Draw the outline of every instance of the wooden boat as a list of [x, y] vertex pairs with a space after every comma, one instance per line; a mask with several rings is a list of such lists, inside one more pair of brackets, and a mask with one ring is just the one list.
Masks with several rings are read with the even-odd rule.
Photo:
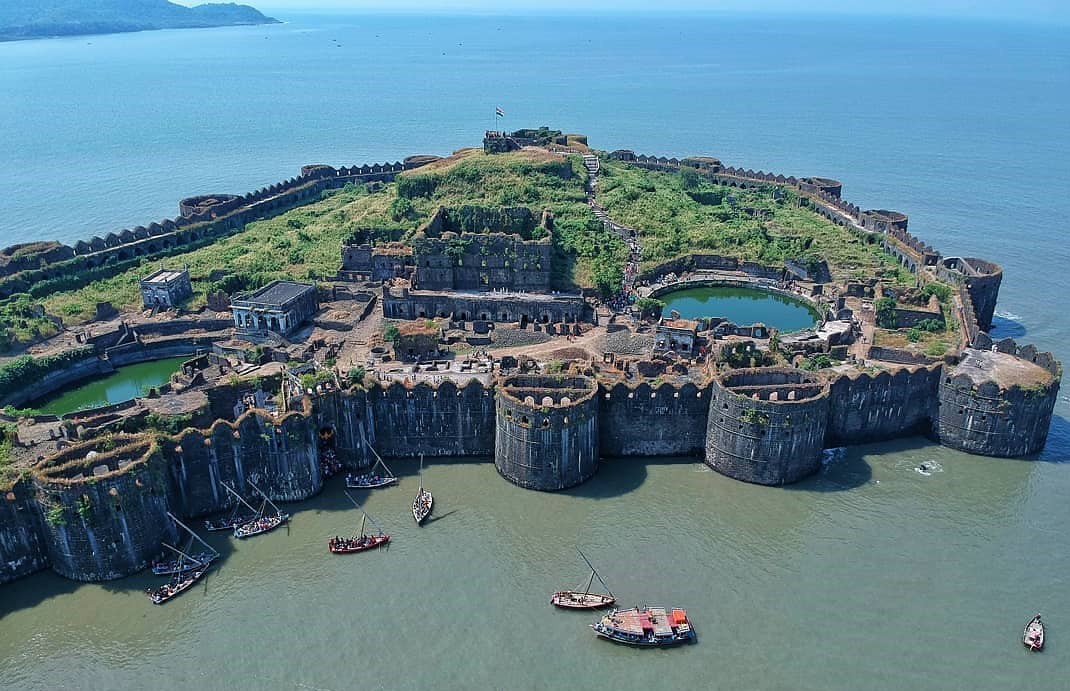
[[432, 511], [433, 503], [433, 498], [432, 493], [424, 488], [422, 482], [422, 471], [423, 457], [421, 454], [420, 479], [420, 487], [418, 492], [412, 503], [412, 513], [417, 525], [422, 525]]
[[[362, 519], [359, 533], [351, 538], [334, 537], [329, 539], [328, 544], [329, 551], [335, 554], [344, 554], [360, 552], [376, 548], [390, 541], [390, 536], [385, 534], [376, 524], [378, 535], [366, 535], [364, 529], [369, 516], [362, 510]], [[346, 496], [360, 509], [359, 505], [346, 491]]]
[[[207, 531], [232, 531], [236, 528], [249, 523], [257, 518], [257, 510], [251, 505], [235, 490], [224, 482], [220, 482], [226, 491], [236, 498], [239, 502], [234, 508], [230, 515], [224, 518], [212, 520], [205, 520], [204, 524]], [[246, 508], [247, 512], [241, 512], [242, 505]]]
[[167, 561], [154, 561], [151, 565], [152, 572], [156, 575], [171, 575], [179, 573], [183, 571], [190, 571], [198, 568], [199, 563], [208, 563], [212, 561], [216, 558], [217, 554], [210, 552], [202, 552], [192, 556], [195, 561], [189, 561], [181, 559], [175, 559]]
[[591, 626], [598, 636], [617, 642], [638, 647], [667, 647], [695, 641], [695, 632], [684, 610], [675, 608], [668, 612], [662, 607], [634, 607], [629, 609], [613, 610]]
[[[234, 537], [241, 539], [251, 537], [272, 531], [289, 521], [290, 515], [282, 512], [257, 486], [250, 482], [251, 486], [264, 497], [255, 519], [234, 529]], [[269, 504], [275, 511], [275, 515], [266, 515], [265, 510]]]
[[1039, 651], [1043, 649], [1045, 641], [1045, 627], [1041, 620], [1041, 616], [1038, 612], [1025, 627], [1023, 634], [1023, 644], [1032, 651]]
[[195, 570], [187, 570], [175, 575], [170, 582], [155, 589], [147, 589], [147, 593], [153, 604], [161, 605], [169, 601], [188, 589], [204, 576], [208, 569], [207, 565], [199, 565]]
[[[375, 455], [377, 460], [367, 473], [356, 475], [347, 475], [346, 482], [347, 488], [354, 489], [371, 489], [384, 487], [396, 484], [398, 483], [398, 479], [386, 465], [370, 445], [365, 446]], [[383, 468], [381, 472], [376, 472], [379, 467]]]
[[165, 561], [155, 561], [150, 565], [154, 575], [172, 575], [195, 570], [202, 565], [206, 566], [219, 557], [219, 553], [192, 530], [171, 513], [167, 512], [168, 516], [181, 528], [185, 530], [190, 536], [185, 549], [190, 552], [194, 541], [199, 541], [206, 550], [190, 557], [185, 553], [179, 551], [179, 558]]
[[[591, 574], [584, 590], [570, 590], [558, 591], [553, 594], [550, 601], [554, 606], [572, 609], [594, 609], [612, 605], [616, 600], [611, 591], [583, 553], [579, 551], [580, 555], [591, 569]], [[606, 593], [591, 593], [591, 587], [596, 576], [605, 589]]]
[[[182, 551], [164, 542], [164, 546], [178, 554], [180, 563], [169, 582], [159, 587], [146, 589], [146, 593], [153, 604], [161, 605], [169, 601], [188, 589], [206, 574], [210, 566], [210, 562], [201, 562]], [[187, 561], [195, 566], [191, 569], [184, 568]]]

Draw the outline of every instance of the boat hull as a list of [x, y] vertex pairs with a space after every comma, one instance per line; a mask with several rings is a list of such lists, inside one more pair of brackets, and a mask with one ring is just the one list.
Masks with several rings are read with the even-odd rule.
[[373, 489], [387, 487], [398, 483], [398, 478], [389, 478], [376, 482], [369, 482], [365, 483], [359, 482], [355, 482], [351, 480], [347, 480], [346, 485], [347, 489]]
[[152, 603], [158, 605], [165, 604], [187, 590], [203, 577], [207, 571], [207, 567], [202, 567], [196, 571], [188, 572], [188, 576], [173, 588], [167, 589], [167, 586], [160, 588], [154, 590], [150, 589], [146, 591]]
[[[412, 511], [414, 519], [418, 525], [422, 525], [431, 513], [433, 506], [433, 497], [430, 492], [424, 491], [413, 500]], [[427, 500], [423, 501], [424, 497]]]
[[253, 521], [256, 515], [250, 514], [249, 515], [215, 521], [205, 520], [204, 525], [206, 530], [212, 532], [229, 531]]
[[1031, 651], [1039, 651], [1043, 649], [1045, 642], [1045, 628], [1038, 614], [1026, 625], [1023, 634], [1023, 644]]
[[637, 647], [671, 647], [694, 642], [696, 637], [695, 632], [683, 609], [673, 609], [670, 614], [665, 608], [657, 607], [640, 608], [636, 607], [624, 610], [613, 610], [590, 626], [598, 636], [614, 642]]
[[390, 539], [389, 535], [377, 536], [372, 537], [372, 542], [364, 545], [356, 546], [350, 546], [340, 545], [331, 540], [328, 543], [329, 551], [334, 554], [348, 554], [361, 552], [375, 549], [387, 543]]
[[610, 606], [616, 602], [614, 597], [606, 595], [591, 593], [582, 593], [574, 591], [560, 591], [553, 594], [550, 601], [552, 605], [560, 608], [571, 609], [597, 609]]
[[261, 524], [247, 524], [234, 529], [234, 538], [243, 539], [270, 532], [274, 530], [287, 522], [290, 516], [287, 514], [281, 514]]
[[206, 553], [202, 553], [195, 556], [196, 562], [185, 562], [180, 565], [175, 562], [171, 562], [164, 564], [154, 563], [151, 568], [154, 575], [171, 575], [193, 571], [214, 560], [217, 555]]

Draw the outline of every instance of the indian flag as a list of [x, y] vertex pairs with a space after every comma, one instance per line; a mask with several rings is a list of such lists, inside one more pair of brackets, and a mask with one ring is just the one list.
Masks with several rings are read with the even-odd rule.
[[502, 108], [500, 107], [496, 107], [496, 116], [499, 117], [504, 117], [504, 112]]

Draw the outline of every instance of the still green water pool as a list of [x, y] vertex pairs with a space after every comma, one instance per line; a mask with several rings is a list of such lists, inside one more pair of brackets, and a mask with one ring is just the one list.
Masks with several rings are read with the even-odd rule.
[[664, 314], [668, 315], [671, 310], [676, 310], [684, 319], [694, 319], [706, 317], [721, 317], [740, 325], [748, 325], [759, 322], [784, 332], [796, 331], [813, 326], [817, 322], [814, 311], [800, 301], [777, 294], [754, 289], [719, 286], [701, 286], [683, 289], [660, 295], [659, 299], [665, 302]]
[[182, 364], [189, 357], [176, 357], [129, 365], [117, 368], [115, 372], [92, 380], [65, 391], [30, 404], [34, 409], [46, 414], [62, 415], [76, 411], [126, 401], [147, 393], [150, 389], [169, 381], [171, 375], [180, 369]]
[[[342, 556], [328, 554], [327, 537], [357, 529], [360, 518], [344, 495], [339, 477], [309, 502], [286, 506], [296, 513], [289, 528], [244, 542], [214, 533], [210, 539], [225, 556], [204, 582], [166, 606], [151, 606], [142, 590], [161, 580], [145, 574], [105, 584], [78, 584], [44, 572], [0, 588], [0, 689], [290, 690], [653, 689], [971, 689], [1050, 688], [1067, 664], [1060, 637], [1070, 608], [1070, 558], [1063, 528], [1046, 519], [1061, 512], [1070, 488], [1070, 475], [1051, 464], [966, 456], [913, 439], [838, 451], [817, 477], [790, 488], [760, 487], [732, 481], [691, 460], [616, 460], [605, 462], [591, 482], [563, 493], [520, 490], [499, 477], [491, 463], [437, 460], [424, 467], [424, 482], [436, 495], [430, 524], [418, 529], [408, 511], [417, 487], [417, 460], [391, 463], [403, 477], [399, 487], [353, 494], [394, 540], [379, 552]], [[686, 607], [698, 630], [697, 644], [670, 650], [637, 650], [598, 640], [588, 628], [596, 614], [555, 610], [548, 603], [551, 592], [586, 582], [577, 546], [594, 562], [623, 605], [654, 604]], [[1020, 643], [1021, 627], [1039, 609], [1049, 621], [1049, 648], [1030, 655]], [[922, 462], [938, 462], [940, 470], [925, 477], [914, 470]]]

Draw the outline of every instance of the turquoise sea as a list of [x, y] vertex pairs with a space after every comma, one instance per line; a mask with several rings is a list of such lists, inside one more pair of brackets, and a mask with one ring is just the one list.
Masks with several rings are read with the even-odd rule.
[[[298, 506], [291, 529], [243, 543], [217, 541], [226, 558], [204, 586], [159, 609], [145, 600], [146, 575], [100, 585], [79, 585], [44, 573], [0, 588], [0, 688], [21, 689], [509, 689], [970, 689], [1057, 688], [1070, 676], [1070, 555], [1063, 527], [1070, 519], [1070, 408], [1063, 396], [1046, 450], [1034, 461], [987, 459], [946, 451], [920, 438], [833, 451], [819, 477], [788, 489], [759, 488], [730, 481], [689, 460], [608, 461], [588, 484], [569, 492], [545, 496], [511, 487], [485, 462], [435, 462], [424, 479], [436, 492], [436, 520], [419, 531], [404, 516], [416, 484], [411, 463], [401, 487], [359, 499], [395, 537], [389, 551], [346, 559], [328, 556], [324, 541], [357, 521], [337, 486]], [[508, 128], [544, 125], [587, 134], [593, 147], [672, 156], [707, 154], [746, 168], [841, 179], [849, 201], [909, 213], [911, 230], [944, 252], [995, 259], [1005, 270], [995, 333], [1031, 341], [1070, 363], [1066, 226], [1070, 217], [1070, 28], [1059, 26], [940, 20], [745, 15], [476, 17], [278, 14], [287, 24], [0, 43], [0, 244], [55, 238], [67, 242], [176, 215], [178, 198], [203, 192], [243, 192], [295, 175], [302, 164], [374, 162], [477, 145], [500, 105]], [[633, 651], [592, 639], [586, 616], [549, 611], [548, 593], [584, 580], [579, 543], [625, 602], [685, 606], [696, 622], [698, 645], [674, 651]], [[1029, 656], [1019, 642], [1022, 625], [1038, 609], [1049, 623], [1049, 649]], [[925, 477], [913, 470], [923, 461], [940, 469]]]

